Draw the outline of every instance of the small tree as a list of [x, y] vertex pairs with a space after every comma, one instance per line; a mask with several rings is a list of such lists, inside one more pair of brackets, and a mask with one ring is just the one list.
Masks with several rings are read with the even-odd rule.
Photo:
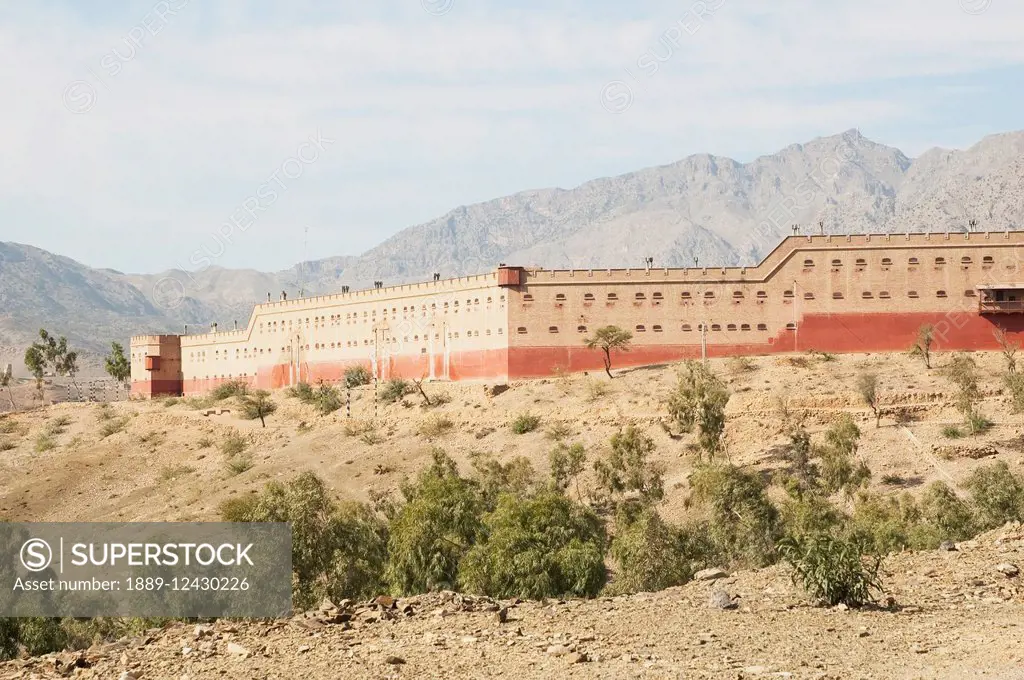
[[1008, 375], [1013, 375], [1017, 373], [1016, 355], [1020, 345], [1010, 340], [1005, 330], [997, 327], [993, 332], [995, 338], [1000, 347], [1002, 353], [1006, 364], [1006, 371]]
[[726, 420], [725, 415], [725, 407], [729, 399], [729, 394], [723, 382], [706, 366], [698, 362], [688, 361], [685, 365], [685, 370], [679, 374], [678, 383], [675, 391], [669, 399], [668, 410], [682, 431], [687, 432], [697, 428], [699, 448], [712, 456], [721, 450]]
[[10, 399], [12, 410], [18, 410], [13, 396], [12, 385], [13, 380], [12, 371], [5, 369], [0, 375], [0, 388], [6, 388]]
[[931, 350], [934, 340], [934, 327], [930, 324], [925, 324], [920, 327], [915, 342], [910, 349], [910, 354], [921, 358], [924, 362], [927, 369], [931, 369]]
[[616, 534], [611, 544], [610, 552], [617, 568], [611, 588], [615, 593], [652, 592], [683, 584], [692, 578], [691, 550], [686, 532], [665, 522], [653, 508], [648, 508], [631, 517], [629, 512], [620, 512], [616, 520]]
[[350, 388], [369, 384], [372, 379], [370, 372], [364, 366], [359, 365], [350, 367], [344, 371], [345, 386]]
[[42, 348], [36, 342], [25, 351], [24, 362], [29, 371], [36, 381], [36, 393], [37, 399], [41, 402], [44, 397], [44, 379], [47, 363], [46, 357]]
[[653, 440], [631, 425], [626, 430], [615, 434], [611, 439], [611, 451], [606, 459], [596, 461], [594, 467], [598, 480], [598, 487], [616, 501], [622, 500], [627, 492], [638, 493], [640, 504], [648, 505], [661, 500], [664, 495], [663, 472], [660, 466], [650, 463], [647, 457], [656, 449]]
[[266, 428], [265, 417], [273, 413], [277, 410], [277, 404], [271, 400], [269, 391], [265, 390], [256, 390], [241, 397], [241, 404], [244, 416], [248, 419], [252, 420], [259, 419], [263, 427]]
[[878, 575], [881, 557], [864, 555], [865, 550], [861, 542], [853, 538], [843, 538], [823, 533], [799, 538], [787, 537], [780, 541], [778, 547], [783, 560], [790, 564], [793, 570], [792, 579], [795, 584], [801, 584], [808, 593], [824, 604], [830, 605], [845, 604], [849, 606], [860, 606], [873, 601], [872, 591], [881, 591], [881, 583]]
[[857, 379], [857, 389], [860, 395], [871, 409], [875, 416], [876, 420], [876, 430], [880, 425], [881, 410], [879, 406], [878, 387], [878, 375], [874, 373], [861, 373]]
[[582, 500], [579, 487], [579, 476], [585, 471], [586, 453], [582, 444], [578, 443], [567, 446], [563, 443], [558, 443], [550, 453], [549, 458], [551, 470], [551, 483], [554, 488], [563, 491], [573, 482], [575, 486], [578, 500]]
[[977, 432], [979, 423], [983, 420], [978, 415], [976, 409], [981, 396], [978, 380], [977, 365], [973, 358], [963, 353], [958, 353], [953, 358], [947, 369], [947, 375], [957, 388], [956, 403], [958, 409], [963, 415], [973, 435]]
[[126, 386], [130, 378], [131, 372], [130, 362], [126, 355], [123, 347], [120, 343], [111, 342], [111, 352], [105, 358], [105, 370], [116, 381]]
[[77, 359], [77, 352], [70, 350], [66, 338], [62, 336], [58, 338], [50, 334], [44, 329], [40, 329], [39, 333], [41, 340], [33, 345], [39, 346], [45, 357], [46, 363], [52, 367], [56, 375], [69, 377], [81, 398], [81, 391], [75, 379], [78, 370]]
[[607, 375], [612, 379], [611, 368], [611, 351], [616, 350], [625, 352], [629, 350], [629, 346], [632, 339], [632, 334], [614, 325], [610, 325], [596, 329], [593, 336], [584, 339], [584, 344], [589, 349], [600, 349], [603, 353], [604, 364]]
[[860, 431], [849, 414], [843, 413], [839, 422], [828, 429], [825, 434], [825, 445], [820, 449], [821, 469], [821, 482], [825, 490], [831, 493], [842, 491], [849, 497], [869, 480], [871, 475], [870, 470], [864, 462], [854, 463], [854, 457], [857, 452]]

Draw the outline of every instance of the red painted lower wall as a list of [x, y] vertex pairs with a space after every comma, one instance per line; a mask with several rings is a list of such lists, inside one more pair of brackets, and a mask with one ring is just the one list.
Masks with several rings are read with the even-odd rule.
[[[1013, 316], [982, 316], [964, 311], [954, 313], [806, 315], [796, 331], [786, 330], [764, 343], [743, 342], [749, 332], [708, 332], [707, 351], [710, 357], [798, 352], [814, 350], [842, 353], [906, 350], [913, 344], [922, 325], [931, 324], [934, 328], [934, 349], [938, 351], [959, 350], [993, 350], [999, 347], [993, 333], [999, 327], [1012, 339], [1024, 345], [1024, 318]], [[559, 369], [570, 372], [604, 370], [602, 352], [581, 347], [525, 347], [511, 349], [509, 353], [509, 378], [549, 377]], [[699, 334], [694, 333], [698, 341], [694, 344], [672, 345], [639, 344], [637, 336], [628, 352], [612, 352], [612, 369], [659, 364], [701, 357]]]
[[[815, 350], [839, 353], [906, 350], [914, 341], [921, 326], [930, 323], [934, 328], [934, 347], [935, 351], [999, 349], [993, 331], [1001, 327], [1011, 339], [1024, 344], [1024, 315], [981, 316], [964, 311], [943, 314], [933, 313], [804, 315], [797, 330], [785, 330], [764, 342], [748, 342], [749, 332], [709, 332], [707, 338], [708, 355], [714, 357], [799, 352]], [[602, 371], [603, 363], [601, 351], [585, 349], [582, 345], [572, 347], [517, 347], [509, 349], [454, 352], [450, 354], [448, 376], [444, 372], [443, 356], [434, 355], [434, 378], [441, 380], [501, 380], [550, 376], [556, 372]], [[613, 352], [612, 368], [660, 364], [700, 357], [699, 333], [694, 332], [694, 344], [667, 345], [642, 343], [646, 338], [635, 337], [629, 352]], [[389, 357], [379, 365], [379, 378], [422, 378], [430, 376], [429, 355]], [[324, 362], [302, 364], [295, 379], [310, 382], [340, 382], [347, 368], [358, 363], [371, 370], [370, 362]], [[259, 370], [255, 378], [238, 378], [257, 388], [278, 389], [292, 384], [292, 368], [285, 364]], [[181, 392], [172, 380], [154, 383], [132, 383], [132, 395], [148, 396]], [[184, 395], [204, 394], [229, 379], [184, 380]]]
[[182, 381], [176, 380], [157, 380], [155, 381], [139, 381], [131, 383], [130, 393], [132, 397], [149, 398], [161, 396], [176, 396], [182, 394]]

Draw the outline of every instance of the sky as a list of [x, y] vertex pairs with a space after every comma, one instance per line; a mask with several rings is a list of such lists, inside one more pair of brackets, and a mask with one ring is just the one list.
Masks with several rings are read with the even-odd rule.
[[966, 148], [988, 134], [1024, 128], [1024, 3], [1019, 0], [636, 0], [626, 3], [607, 0], [376, 0], [372, 3], [343, 0], [144, 0], [39, 0], [0, 6], [0, 86], [5, 94], [0, 122], [0, 240], [28, 243], [94, 266], [141, 273], [193, 267], [196, 252], [205, 251], [220, 266], [276, 270], [306, 259], [361, 253], [402, 229], [441, 216], [451, 209], [532, 188], [564, 187], [708, 152], [745, 161], [792, 144], [853, 129], [914, 156], [931, 147]]

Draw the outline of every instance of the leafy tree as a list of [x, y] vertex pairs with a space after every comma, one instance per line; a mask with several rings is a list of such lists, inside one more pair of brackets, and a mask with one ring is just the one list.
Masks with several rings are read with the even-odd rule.
[[585, 338], [584, 343], [588, 349], [600, 349], [603, 353], [604, 364], [607, 375], [612, 379], [611, 366], [611, 351], [616, 350], [624, 352], [628, 352], [632, 337], [632, 333], [613, 325], [597, 328], [592, 336]]
[[44, 380], [47, 364], [46, 356], [42, 348], [36, 342], [25, 351], [24, 362], [29, 371], [36, 381], [36, 394], [38, 399], [42, 401], [44, 397]]
[[123, 347], [120, 343], [111, 342], [111, 352], [105, 358], [105, 370], [112, 378], [120, 383], [127, 385], [131, 375], [130, 361], [126, 355]]
[[722, 557], [735, 563], [756, 566], [765, 566], [775, 561], [775, 544], [781, 536], [782, 527], [779, 512], [766, 495], [765, 483], [756, 472], [746, 472], [733, 465], [707, 464], [698, 467], [691, 477], [690, 482], [694, 500], [706, 507], [711, 515], [708, 524], [709, 537]]
[[857, 379], [857, 388], [858, 392], [871, 409], [876, 418], [876, 429], [880, 426], [881, 411], [879, 406], [878, 385], [878, 375], [874, 373], [861, 373]]
[[241, 404], [245, 418], [252, 420], [259, 419], [265, 429], [265, 417], [275, 412], [278, 407], [276, 403], [271, 400], [269, 391], [265, 390], [256, 390], [253, 392], [249, 393], [242, 397]]
[[597, 475], [598, 487], [616, 502], [623, 500], [626, 493], [635, 493], [643, 506], [662, 500], [664, 495], [663, 472], [660, 466], [649, 462], [648, 457], [656, 449], [653, 440], [631, 425], [611, 437], [611, 450], [607, 458], [595, 461], [594, 468]]
[[369, 384], [373, 378], [370, 371], [363, 366], [362, 365], [352, 366], [345, 370], [344, 377], [346, 387], [356, 387]]
[[606, 580], [604, 553], [606, 539], [603, 524], [595, 514], [584, 506], [571, 501], [561, 494], [550, 490], [524, 499], [511, 494], [502, 494], [495, 510], [483, 518], [483, 539], [466, 554], [460, 569], [460, 580], [467, 590], [501, 598], [515, 597], [537, 599], [545, 597], [576, 596], [591, 597], [597, 595]]
[[41, 341], [36, 343], [43, 351], [47, 364], [52, 367], [56, 375], [69, 377], [81, 398], [81, 391], [74, 378], [78, 372], [77, 357], [77, 352], [70, 350], [66, 338], [62, 336], [58, 338], [50, 334], [44, 329], [40, 329], [39, 333]]
[[392, 591], [398, 595], [457, 588], [459, 563], [473, 545], [481, 528], [481, 516], [484, 510], [475, 484], [459, 475], [454, 461], [439, 449], [433, 452], [433, 464], [421, 473], [415, 482], [403, 486], [402, 491], [406, 501], [389, 524], [387, 580]]
[[17, 410], [17, 408], [13, 394], [12, 386], [13, 378], [12, 372], [5, 369], [3, 372], [0, 372], [0, 388], [6, 388], [10, 399], [12, 410]]
[[944, 540], [959, 541], [968, 539], [976, 533], [975, 517], [969, 504], [957, 496], [953, 490], [943, 482], [937, 481], [929, 485], [921, 496], [920, 505], [922, 519], [928, 525], [934, 528], [939, 543]]
[[585, 471], [586, 451], [581, 443], [575, 443], [569, 446], [559, 442], [552, 450], [549, 455], [552, 487], [560, 491], [565, 491], [572, 482], [575, 486], [578, 500], [582, 500], [579, 485], [579, 476]]
[[922, 359], [927, 369], [931, 369], [931, 352], [934, 341], [934, 327], [930, 324], [925, 324], [920, 327], [915, 341], [910, 350], [911, 356], [916, 356]]
[[781, 556], [793, 569], [793, 583], [802, 585], [808, 593], [826, 605], [845, 604], [849, 606], [860, 606], [873, 601], [873, 592], [882, 588], [878, 574], [882, 558], [875, 556], [865, 556], [865, 547], [857, 539], [840, 537], [824, 533], [799, 538], [788, 536], [781, 540], [778, 547]]
[[306, 472], [286, 483], [270, 482], [258, 496], [221, 505], [221, 513], [226, 521], [265, 522], [289, 522], [292, 530], [293, 599], [298, 608], [314, 607], [324, 596], [334, 599], [370, 597], [380, 592], [386, 557], [387, 531], [384, 524], [368, 505], [350, 502], [338, 505], [332, 501], [325, 483], [312, 472]]
[[849, 414], [844, 413], [838, 422], [828, 429], [825, 434], [825, 444], [820, 451], [820, 461], [821, 482], [824, 489], [830, 493], [842, 491], [849, 496], [870, 479], [871, 471], [863, 461], [855, 464], [854, 457], [857, 453], [860, 431]]
[[698, 443], [701, 450], [712, 456], [722, 449], [725, 424], [725, 407], [729, 399], [729, 394], [723, 382], [707, 367], [699, 362], [687, 361], [683, 370], [679, 375], [676, 390], [669, 398], [668, 409], [682, 431], [690, 433], [696, 426]]
[[979, 530], [986, 530], [998, 527], [1009, 521], [1024, 521], [1024, 484], [1020, 478], [1012, 472], [1004, 460], [976, 469], [963, 485], [971, 495]]
[[617, 593], [658, 591], [687, 582], [693, 575], [691, 538], [686, 531], [666, 523], [653, 508], [643, 508], [635, 517], [626, 511], [620, 512], [616, 521], [616, 534], [611, 543], [610, 553], [617, 567], [612, 589]]
[[978, 380], [977, 365], [973, 358], [963, 353], [956, 353], [946, 370], [947, 375], [957, 388], [956, 403], [958, 410], [964, 415], [965, 419], [973, 434], [977, 433], [977, 425], [981, 419], [979, 418], [976, 410], [978, 401], [982, 398]]
[[490, 456], [477, 454], [471, 457], [474, 471], [473, 481], [477, 484], [481, 501], [488, 512], [494, 509], [501, 494], [506, 493], [521, 497], [526, 495], [537, 486], [536, 472], [528, 459], [520, 455], [504, 464]]
[[791, 428], [789, 432], [790, 442], [785, 448], [784, 456], [790, 464], [795, 486], [790, 489], [798, 496], [813, 489], [817, 485], [819, 473], [817, 465], [812, 460], [815, 454], [810, 435], [803, 426], [799, 425]]

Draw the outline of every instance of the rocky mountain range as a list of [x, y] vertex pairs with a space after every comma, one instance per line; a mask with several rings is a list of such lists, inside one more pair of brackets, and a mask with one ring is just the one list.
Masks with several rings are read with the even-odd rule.
[[0, 242], [0, 361], [17, 359], [40, 326], [64, 335], [87, 353], [105, 350], [113, 338], [126, 344], [131, 333], [181, 331], [185, 323], [204, 328], [216, 321], [223, 328], [246, 323], [253, 304], [286, 289], [293, 298], [301, 281], [306, 294], [338, 291], [343, 284], [358, 288], [377, 280], [393, 283], [428, 277], [435, 271], [445, 277], [489, 270], [501, 262], [559, 268], [640, 265], [651, 256], [657, 266], [754, 263], [796, 225], [805, 231], [836, 233], [967, 230], [973, 220], [978, 230], [1024, 229], [1024, 131], [988, 136], [967, 150], [932, 149], [915, 159], [852, 131], [795, 145], [747, 163], [705, 154], [691, 156], [670, 165], [648, 168], [616, 177], [596, 179], [575, 188], [531, 190], [469, 206], [461, 206], [432, 221], [407, 228], [358, 257], [334, 257], [302, 263], [282, 272], [211, 268], [198, 272], [171, 271], [154, 274], [129, 274], [91, 267], [28, 245]]

